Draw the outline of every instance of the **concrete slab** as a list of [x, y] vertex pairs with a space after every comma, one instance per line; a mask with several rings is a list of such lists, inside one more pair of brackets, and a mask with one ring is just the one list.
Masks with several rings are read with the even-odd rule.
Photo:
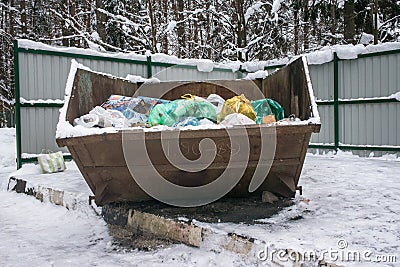
[[89, 196], [92, 194], [89, 188], [74, 162], [66, 162], [67, 168], [64, 172], [49, 174], [43, 174], [39, 166], [34, 164], [26, 164], [19, 170], [11, 174], [8, 183], [7, 189], [15, 191], [18, 193], [23, 193], [34, 196], [37, 199], [43, 202], [48, 202], [57, 205], [66, 207], [68, 209], [72, 209], [85, 208], [89, 207]]

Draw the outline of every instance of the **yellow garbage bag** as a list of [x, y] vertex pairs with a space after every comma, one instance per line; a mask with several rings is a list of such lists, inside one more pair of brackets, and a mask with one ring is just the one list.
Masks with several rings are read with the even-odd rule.
[[256, 117], [256, 114], [252, 106], [250, 101], [244, 96], [244, 94], [239, 95], [241, 96], [236, 96], [225, 101], [221, 111], [218, 116], [217, 121], [219, 123], [228, 115], [234, 113], [240, 113], [255, 121]]

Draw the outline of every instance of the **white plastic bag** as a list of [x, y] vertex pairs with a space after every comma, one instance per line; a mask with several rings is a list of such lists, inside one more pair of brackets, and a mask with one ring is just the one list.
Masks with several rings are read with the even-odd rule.
[[99, 106], [94, 107], [89, 113], [90, 114], [94, 114], [98, 116], [99, 118], [99, 122], [104, 122], [99, 125], [101, 127], [109, 127], [111, 126], [117, 128], [121, 128], [128, 127], [128, 121], [125, 116], [121, 112], [117, 110], [107, 109], [107, 110]]
[[227, 115], [224, 119], [224, 120], [219, 124], [227, 126], [230, 125], [252, 125], [256, 124], [255, 121], [240, 113], [234, 113]]
[[217, 115], [220, 113], [225, 102], [225, 100], [220, 96], [216, 94], [210, 94], [207, 98], [206, 100], [212, 104], [216, 111]]
[[43, 173], [52, 173], [64, 171], [66, 167], [62, 152], [60, 150], [59, 152], [44, 154], [39, 154], [37, 157], [40, 166]]
[[107, 110], [99, 106], [96, 106], [87, 114], [75, 119], [74, 121], [74, 125], [81, 125], [88, 128], [91, 128], [95, 126], [104, 127], [108, 127], [123, 128], [129, 126], [129, 122], [123, 114], [119, 111], [115, 110], [110, 110], [112, 109]]
[[80, 117], [81, 118], [76, 118], [74, 121], [74, 125], [79, 125], [83, 126], [87, 128], [90, 128], [95, 126], [99, 124], [99, 116], [98, 116], [95, 114], [87, 114]]

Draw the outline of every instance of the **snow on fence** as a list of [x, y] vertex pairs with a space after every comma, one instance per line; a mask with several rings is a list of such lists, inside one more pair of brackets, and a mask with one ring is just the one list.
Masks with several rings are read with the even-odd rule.
[[[152, 56], [116, 53], [112, 54], [77, 48], [57, 48], [25, 40], [15, 42], [16, 98], [17, 160], [19, 168], [22, 163], [34, 160], [34, 155], [46, 150], [55, 151], [59, 150], [55, 142], [55, 130], [59, 115], [59, 109], [63, 103], [65, 85], [72, 58], [94, 70], [124, 77], [130, 74], [145, 77], [155, 77], [161, 80], [195, 80], [234, 79], [242, 77], [242, 72], [237, 70], [252, 72], [262, 69], [273, 69], [281, 67], [287, 61], [249, 62], [239, 66], [235, 63], [229, 66], [219, 65], [207, 60], [182, 59], [158, 54]], [[321, 133], [313, 135], [310, 147], [321, 149], [339, 149], [400, 152], [400, 102], [396, 100], [400, 94], [394, 95], [400, 88], [400, 55], [399, 42], [394, 45], [368, 46], [356, 46], [352, 48], [347, 46], [338, 46], [306, 55], [310, 64], [310, 72], [322, 122]]]

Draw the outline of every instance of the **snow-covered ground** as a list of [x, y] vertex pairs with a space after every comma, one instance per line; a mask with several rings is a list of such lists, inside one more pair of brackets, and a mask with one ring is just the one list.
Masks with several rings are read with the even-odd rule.
[[[368, 259], [375, 260], [379, 256], [397, 256], [397, 263], [335, 262], [340, 265], [359, 266], [398, 266], [400, 260], [400, 160], [392, 157], [370, 158], [361, 158], [342, 152], [337, 154], [319, 155], [308, 154], [300, 181], [304, 189], [303, 196], [296, 198], [295, 205], [287, 208], [272, 218], [261, 220], [259, 224], [253, 225], [221, 223], [217, 224], [200, 224], [224, 232], [234, 232], [255, 238], [280, 248], [289, 248], [304, 252], [336, 250], [340, 252], [352, 251], [367, 252]], [[265, 265], [259, 259], [229, 252], [223, 249], [211, 249], [206, 245], [200, 249], [177, 245], [149, 252], [126, 250], [115, 245], [102, 218], [89, 210], [68, 210], [63, 207], [37, 201], [32, 197], [5, 191], [9, 174], [15, 170], [14, 130], [10, 129], [0, 129], [0, 148], [2, 152], [0, 156], [0, 266], [178, 266], [244, 266]], [[58, 179], [68, 179], [68, 175], [59, 174]]]

